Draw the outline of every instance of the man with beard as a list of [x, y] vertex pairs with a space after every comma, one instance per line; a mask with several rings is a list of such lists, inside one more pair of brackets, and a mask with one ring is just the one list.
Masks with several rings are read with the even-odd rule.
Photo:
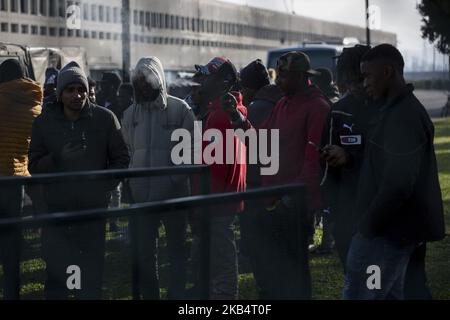
[[[129, 163], [129, 155], [117, 120], [113, 113], [102, 107], [92, 104], [88, 99], [88, 80], [81, 68], [76, 62], [71, 62], [62, 69], [58, 78], [56, 93], [58, 101], [34, 121], [29, 152], [29, 170], [32, 174], [115, 169], [126, 169]], [[81, 288], [73, 292], [78, 299], [100, 299], [102, 295], [102, 286], [105, 245], [105, 223], [103, 219], [67, 224], [52, 224], [42, 229], [42, 252], [46, 265], [47, 277], [44, 290], [46, 299], [68, 299], [70, 293], [66, 284], [68, 266], [78, 265], [81, 270]], [[45, 186], [46, 201], [49, 213], [107, 208], [109, 192], [118, 184], [114, 181], [97, 181], [56, 183]]]

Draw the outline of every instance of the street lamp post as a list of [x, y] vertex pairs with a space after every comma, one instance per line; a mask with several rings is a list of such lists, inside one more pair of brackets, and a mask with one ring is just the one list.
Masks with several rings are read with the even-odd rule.
[[122, 77], [124, 82], [130, 82], [130, 50], [131, 52], [130, 43], [130, 0], [122, 0], [122, 10], [121, 14], [122, 18]]
[[365, 4], [366, 8], [365, 7], [366, 13], [366, 41], [368, 46], [372, 45], [371, 44], [370, 26], [370, 21], [369, 4], [369, 0], [365, 0]]

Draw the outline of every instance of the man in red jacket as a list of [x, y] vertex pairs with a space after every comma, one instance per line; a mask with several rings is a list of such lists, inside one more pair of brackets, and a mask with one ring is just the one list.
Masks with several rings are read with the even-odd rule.
[[[272, 199], [267, 204], [265, 212], [260, 213], [272, 216], [271, 231], [271, 243], [264, 249], [267, 253], [267, 264], [272, 270], [271, 284], [267, 290], [267, 299], [311, 299], [311, 283], [308, 259], [308, 238], [311, 232], [311, 213], [320, 207], [319, 185], [320, 177], [319, 152], [315, 146], [319, 145], [324, 124], [330, 108], [328, 102], [319, 89], [309, 84], [308, 78], [316, 73], [311, 68], [308, 56], [300, 52], [290, 52], [279, 58], [277, 83], [285, 95], [277, 104], [271, 115], [259, 128], [264, 129], [279, 129], [279, 170], [275, 175], [262, 177], [262, 185], [266, 187], [301, 182], [306, 184], [306, 201], [307, 209], [301, 209], [300, 203], [296, 197], [286, 196], [276, 199]], [[253, 126], [239, 110], [235, 107], [237, 103], [233, 96], [229, 95], [225, 107], [234, 125], [245, 129], [249, 129]]]
[[[246, 145], [235, 136], [232, 141], [226, 141], [226, 130], [233, 128], [228, 115], [222, 106], [222, 99], [224, 95], [229, 94], [233, 96], [236, 102], [236, 107], [243, 115], [248, 114], [242, 103], [242, 94], [231, 90], [237, 81], [237, 73], [235, 67], [227, 58], [217, 57], [204, 66], [196, 66], [197, 72], [194, 79], [200, 86], [193, 90], [191, 103], [199, 121], [202, 121], [203, 133], [213, 130], [220, 133], [222, 138], [222, 148], [223, 162], [211, 164], [211, 193], [236, 192], [245, 191], [246, 167]], [[211, 260], [210, 265], [210, 299], [236, 299], [238, 295], [238, 266], [236, 248], [233, 226], [236, 214], [243, 210], [243, 202], [214, 206], [210, 211], [211, 234], [210, 251]], [[233, 143], [234, 154], [232, 162], [227, 162], [227, 147], [226, 143]], [[212, 138], [207, 141], [203, 141], [203, 151], [212, 144], [221, 142]], [[203, 156], [204, 163], [209, 163]]]

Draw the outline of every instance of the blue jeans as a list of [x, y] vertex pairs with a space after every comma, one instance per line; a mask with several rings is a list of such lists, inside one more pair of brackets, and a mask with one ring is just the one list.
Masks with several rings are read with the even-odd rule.
[[[343, 292], [343, 300], [363, 300], [404, 299], [404, 282], [406, 271], [411, 254], [417, 245], [411, 243], [407, 244], [388, 239], [384, 237], [376, 237], [372, 239], [366, 238], [360, 234], [356, 234], [353, 238], [348, 253], [346, 267], [345, 284]], [[372, 270], [368, 270], [369, 266], [378, 266], [380, 271], [379, 287], [370, 289], [368, 284], [377, 283], [372, 281], [377, 273]]]

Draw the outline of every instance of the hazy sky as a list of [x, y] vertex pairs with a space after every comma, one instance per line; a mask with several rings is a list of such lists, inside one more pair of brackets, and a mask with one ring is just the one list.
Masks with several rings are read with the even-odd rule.
[[[422, 23], [421, 17], [416, 8], [417, 3], [421, 0], [369, 0], [370, 4], [379, 6], [381, 15], [381, 30], [397, 33], [398, 47], [404, 55], [408, 69], [416, 58], [418, 66], [422, 66], [426, 61], [427, 69], [431, 69], [433, 61], [433, 49], [432, 45], [422, 39], [420, 29]], [[320, 19], [345, 23], [365, 27], [365, 0], [245, 0], [221, 0], [224, 1], [288, 12], [294, 11], [297, 15], [301, 15]], [[436, 68], [442, 68], [443, 56], [436, 53]]]

